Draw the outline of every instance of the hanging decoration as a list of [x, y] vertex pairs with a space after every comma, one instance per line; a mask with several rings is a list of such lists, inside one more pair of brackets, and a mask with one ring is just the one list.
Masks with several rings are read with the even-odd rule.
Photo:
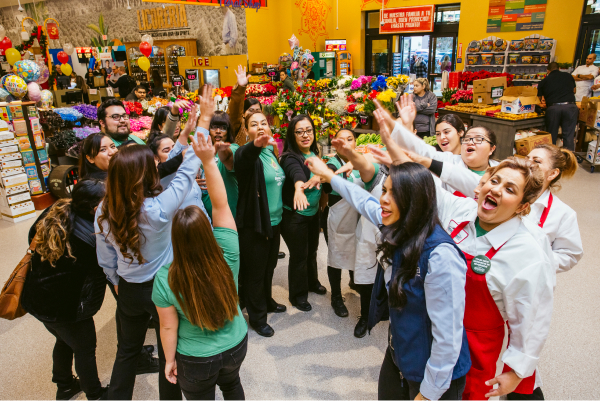
[[6, 60], [11, 66], [15, 64], [16, 62], [21, 60], [21, 55], [19, 51], [14, 48], [10, 48], [5, 51]]
[[139, 57], [137, 61], [139, 67], [144, 71], [148, 71], [148, 70], [150, 67], [150, 63], [149, 59], [145, 56], [141, 56], [143, 57]]
[[383, 2], [383, 6], [387, 6], [389, 0], [362, 0], [361, 10], [362, 10], [366, 7], [365, 6], [371, 3], [375, 3], [381, 6]]
[[326, 21], [332, 7], [324, 0], [296, 0], [295, 4], [301, 11], [301, 29], [298, 31], [299, 35], [306, 32], [313, 43], [313, 47], [317, 49], [317, 41], [319, 37], [323, 36], [327, 38], [328, 36], [326, 29]]
[[151, 57], [149, 56], [151, 55], [153, 50], [151, 45], [147, 42], [141, 42], [139, 46], [139, 49], [142, 54], [147, 57]]
[[[36, 38], [40, 46], [41, 53], [46, 65], [48, 61], [47, 58], [47, 37], [43, 30], [41, 26], [34, 26], [29, 40], [22, 43], [14, 48], [20, 52], [28, 51], [33, 45]], [[5, 37], [0, 44], [0, 48], [6, 45], [6, 39], [11, 46], [7, 47], [5, 50], [12, 46], [8, 37]]]

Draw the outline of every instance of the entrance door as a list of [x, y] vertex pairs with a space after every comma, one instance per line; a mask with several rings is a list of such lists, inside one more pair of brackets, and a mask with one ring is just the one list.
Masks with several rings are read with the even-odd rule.
[[432, 54], [429, 71], [429, 80], [431, 89], [436, 95], [441, 96], [441, 90], [442, 72], [445, 71], [451, 72], [454, 68], [455, 51], [454, 53], [456, 37], [452, 36], [441, 36], [439, 37], [434, 37], [432, 43]]
[[[408, 75], [417, 73], [417, 69], [421, 71], [422, 77], [426, 78], [429, 70], [429, 49], [430, 35], [424, 35], [422, 36], [404, 36], [402, 39], [402, 74]], [[418, 63], [423, 63], [425, 70], [423, 74], [423, 67], [417, 68]]]
[[369, 37], [368, 37], [366, 50], [367, 58], [366, 75], [382, 75], [389, 76], [390, 72], [392, 39], [392, 35], [378, 35]]
[[577, 51], [576, 61], [579, 61], [579, 65], [585, 65], [585, 61], [587, 57], [590, 53], [594, 53], [598, 56], [594, 63], [596, 66], [600, 67], [600, 24], [590, 24], [584, 28], [583, 37], [583, 45], [581, 50]]

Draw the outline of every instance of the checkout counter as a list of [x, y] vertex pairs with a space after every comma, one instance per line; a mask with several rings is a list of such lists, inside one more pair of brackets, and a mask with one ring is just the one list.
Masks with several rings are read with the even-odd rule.
[[81, 89], [59, 89], [52, 91], [54, 96], [54, 107], [66, 107], [78, 104], [83, 102], [83, 94]]

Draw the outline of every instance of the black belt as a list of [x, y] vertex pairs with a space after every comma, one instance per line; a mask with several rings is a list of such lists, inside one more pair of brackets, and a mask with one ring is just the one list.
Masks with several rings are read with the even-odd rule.
[[576, 104], [576, 102], [559, 102], [561, 103], [556, 103], [552, 104], [549, 106], [548, 107], [556, 105], [561, 105]]

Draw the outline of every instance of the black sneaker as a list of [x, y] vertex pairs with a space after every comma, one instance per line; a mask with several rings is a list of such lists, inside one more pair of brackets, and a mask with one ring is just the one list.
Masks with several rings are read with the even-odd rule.
[[137, 362], [136, 371], [136, 375], [154, 373], [159, 373], [159, 362], [158, 358], [153, 357], [143, 348], [138, 357]]
[[68, 400], [70, 399], [82, 391], [80, 386], [80, 382], [78, 377], [73, 376], [73, 380], [72, 384], [68, 387], [62, 388], [57, 389], [56, 400]]
[[364, 317], [359, 317], [359, 319], [355, 327], [354, 334], [355, 337], [359, 338], [363, 338], [367, 333], [368, 324], [367, 319], [363, 318]]
[[331, 301], [331, 305], [333, 309], [335, 314], [340, 317], [346, 317], [350, 314], [349, 313], [344, 303], [344, 301], [343, 296], [340, 295], [336, 296], [332, 296]]
[[107, 399], [106, 397], [109, 386], [108, 384], [106, 387], [101, 387], [100, 391], [97, 394], [89, 395], [86, 394], [87, 399], [90, 400], [94, 400]]

